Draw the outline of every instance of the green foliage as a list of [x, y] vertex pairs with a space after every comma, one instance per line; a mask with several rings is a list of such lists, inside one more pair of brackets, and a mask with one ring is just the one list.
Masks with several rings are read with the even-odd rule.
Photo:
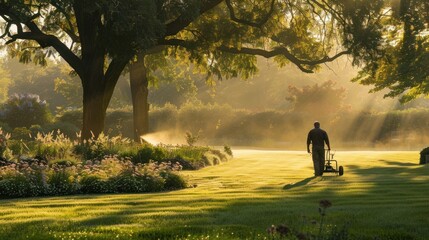
[[107, 135], [114, 136], [122, 136], [133, 137], [130, 133], [134, 131], [133, 124], [133, 116], [132, 111], [130, 108], [126, 109], [122, 108], [123, 109], [119, 110], [108, 111], [106, 118], [105, 125], [105, 132], [109, 134]]
[[150, 124], [151, 128], [156, 129], [164, 129], [168, 128], [172, 126], [176, 126], [178, 122], [177, 117], [178, 119], [178, 110], [176, 106], [172, 104], [167, 103], [162, 107], [154, 107], [154, 108], [150, 110], [149, 117]]
[[56, 133], [50, 132], [46, 134], [38, 133], [35, 138], [36, 144], [35, 151], [35, 155], [44, 159], [51, 161], [55, 159], [63, 159], [72, 155], [73, 148], [75, 144], [71, 140], [58, 130]]
[[83, 159], [90, 160], [100, 160], [107, 156], [112, 155], [119, 153], [119, 149], [127, 148], [130, 144], [130, 140], [126, 138], [122, 138], [121, 136], [111, 137], [101, 134], [97, 137], [94, 136], [90, 139], [86, 140], [82, 143], [74, 145], [73, 152], [83, 157]]
[[84, 175], [80, 180], [80, 191], [87, 194], [90, 193], [107, 193], [112, 190], [111, 189], [111, 188], [108, 181], [102, 179], [100, 176], [96, 175]]
[[330, 81], [326, 81], [320, 85], [316, 84], [311, 86], [308, 85], [300, 88], [293, 86], [289, 86], [289, 93], [286, 99], [294, 104], [293, 111], [297, 113], [308, 113], [314, 116], [320, 116], [327, 115], [328, 112], [331, 119], [335, 115], [342, 111], [345, 107], [343, 104], [344, 98], [346, 97], [345, 93], [346, 89], [344, 88], [336, 88], [334, 82]]
[[12, 128], [21, 127], [25, 127], [29, 128], [33, 125], [42, 125], [46, 124], [50, 122], [52, 117], [50, 112], [45, 101], [42, 101], [38, 95], [28, 94], [15, 94], [10, 97], [1, 107], [0, 115], [0, 119], [6, 123]]
[[177, 173], [182, 168], [178, 165], [169, 163], [160, 163], [150, 162], [146, 164], [134, 164], [127, 160], [119, 159], [115, 157], [108, 157], [99, 161], [88, 161], [84, 164], [78, 164], [74, 165], [67, 161], [47, 165], [42, 162], [35, 162], [29, 163], [24, 161], [0, 167], [0, 193], [2, 198], [19, 197], [54, 195], [67, 195], [81, 193], [131, 193], [154, 192], [181, 189], [187, 187], [187, 183], [181, 175]]
[[183, 177], [173, 172], [168, 172], [170, 173], [164, 173], [163, 176], [164, 174], [163, 178], [165, 179], [164, 188], [166, 190], [175, 190], [182, 189], [187, 187], [187, 183]]
[[164, 147], [160, 146], [153, 146], [149, 144], [147, 144], [140, 147], [139, 147], [137, 152], [136, 155], [131, 157], [132, 161], [135, 163], [147, 163], [152, 160], [155, 161], [162, 161], [169, 157], [167, 156], [169, 155], [167, 151]]
[[200, 134], [194, 134], [188, 131], [185, 134], [185, 138], [188, 145], [190, 146], [194, 146], [194, 145], [198, 140], [200, 136], [198, 135]]
[[429, 73], [426, 66], [429, 62], [429, 36], [426, 34], [428, 30], [428, 2], [424, 0], [413, 0], [404, 2], [392, 2], [393, 13], [384, 17], [384, 27], [377, 26], [380, 32], [381, 37], [370, 43], [373, 47], [376, 46], [381, 54], [365, 59], [366, 64], [360, 72], [358, 76], [353, 80], [362, 84], [373, 86], [372, 92], [380, 91], [384, 89], [389, 90], [384, 97], [400, 97], [400, 101], [404, 103], [425, 95], [429, 94]]
[[32, 131], [25, 127], [17, 127], [15, 128], [14, 128], [11, 135], [14, 137], [12, 138], [16, 140], [20, 140], [29, 141], [32, 137], [31, 135]]
[[74, 167], [66, 167], [59, 165], [53, 165], [51, 169], [48, 173], [48, 178], [47, 182], [49, 185], [49, 191], [51, 195], [68, 195], [76, 193], [78, 188], [78, 185], [76, 173]]
[[57, 134], [59, 132], [65, 136], [66, 137], [72, 139], [76, 139], [80, 131], [80, 128], [75, 126], [74, 123], [57, 121], [55, 122], [44, 126], [43, 129], [36, 131], [30, 131], [32, 132], [32, 136], [36, 136], [38, 132], [39, 133], [42, 132], [49, 133], [53, 133]]
[[230, 156], [231, 157], [233, 157], [233, 153], [230, 146], [225, 145], [224, 148], [224, 152]]
[[422, 151], [421, 149], [420, 156], [420, 160], [419, 164], [425, 164], [429, 163], [427, 160], [428, 157], [426, 156], [429, 156], [429, 147], [424, 148]]
[[7, 178], [0, 180], [0, 195], [2, 196], [6, 196], [14, 198], [32, 196], [32, 185], [30, 181], [23, 175], [14, 175], [16, 176], [11, 176]]
[[71, 123], [72, 124], [78, 128], [80, 129], [82, 126], [82, 110], [78, 109], [79, 110], [69, 110], [62, 113], [58, 118], [59, 122]]

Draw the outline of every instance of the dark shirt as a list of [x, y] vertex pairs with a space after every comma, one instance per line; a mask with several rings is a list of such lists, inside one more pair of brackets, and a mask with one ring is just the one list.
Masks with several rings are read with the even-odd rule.
[[307, 141], [307, 145], [308, 147], [311, 143], [312, 144], [312, 148], [319, 148], [323, 149], [324, 148], [324, 144], [326, 141], [327, 146], [330, 147], [329, 139], [327, 134], [326, 131], [323, 130], [319, 128], [313, 128], [308, 134]]

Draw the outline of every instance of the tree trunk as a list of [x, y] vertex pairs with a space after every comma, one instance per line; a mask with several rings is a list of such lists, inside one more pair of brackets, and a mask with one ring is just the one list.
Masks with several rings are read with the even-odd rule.
[[104, 100], [104, 93], [98, 89], [89, 89], [91, 88], [85, 89], [84, 87], [83, 102], [83, 120], [82, 133], [81, 140], [86, 140], [92, 137], [98, 137], [100, 133], [102, 133], [104, 129], [104, 125], [106, 114], [106, 110]]
[[134, 142], [141, 142], [141, 136], [149, 132], [149, 115], [148, 92], [148, 82], [147, 73], [144, 61], [144, 55], [139, 55], [137, 62], [133, 63], [130, 67], [130, 84], [132, 97], [133, 109], [134, 138]]

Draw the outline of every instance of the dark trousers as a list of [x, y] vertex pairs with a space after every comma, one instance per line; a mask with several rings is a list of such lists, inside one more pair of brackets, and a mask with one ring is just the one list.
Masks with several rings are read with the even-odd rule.
[[322, 147], [322, 149], [317, 148], [313, 148], [312, 151], [312, 158], [314, 167], [315, 175], [316, 176], [322, 176], [323, 174], [324, 167], [325, 163], [325, 151]]

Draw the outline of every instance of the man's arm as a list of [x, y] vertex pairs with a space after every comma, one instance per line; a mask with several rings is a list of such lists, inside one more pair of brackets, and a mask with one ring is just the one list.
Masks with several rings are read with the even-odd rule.
[[327, 133], [325, 131], [325, 141], [328, 148], [329, 151], [331, 149], [330, 146], [329, 138]]
[[310, 133], [309, 131], [307, 138], [307, 152], [310, 153], [311, 153], [310, 149], [309, 145], [310, 147], [311, 141]]

